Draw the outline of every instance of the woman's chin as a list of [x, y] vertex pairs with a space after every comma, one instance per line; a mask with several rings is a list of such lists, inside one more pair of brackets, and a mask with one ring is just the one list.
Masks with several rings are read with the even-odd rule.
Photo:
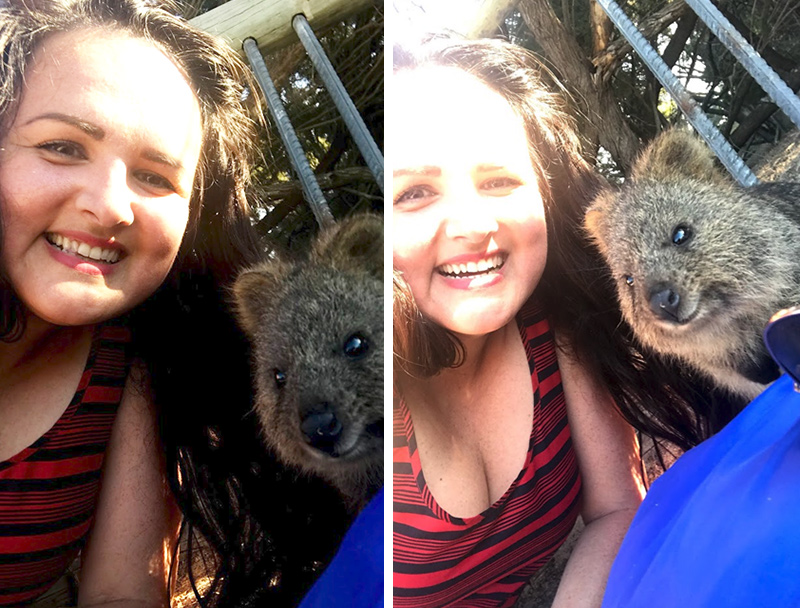
[[503, 304], [496, 306], [475, 307], [468, 310], [456, 311], [447, 326], [454, 333], [465, 336], [480, 336], [487, 335], [504, 327], [515, 318], [516, 309]]

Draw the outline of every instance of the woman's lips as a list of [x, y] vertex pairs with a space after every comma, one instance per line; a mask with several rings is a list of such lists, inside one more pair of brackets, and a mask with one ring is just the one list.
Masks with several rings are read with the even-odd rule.
[[113, 264], [118, 262], [121, 256], [121, 249], [117, 246], [113, 246], [109, 244], [105, 247], [99, 245], [88, 243], [84, 240], [73, 238], [57, 233], [46, 233], [45, 237], [49, 243], [66, 253], [75, 255], [93, 261]]
[[464, 256], [460, 256], [440, 265], [436, 269], [440, 274], [449, 277], [458, 278], [462, 278], [478, 276], [499, 271], [504, 266], [507, 256], [499, 252], [489, 256], [470, 256], [467, 258]]
[[445, 280], [448, 286], [459, 289], [472, 289], [489, 287], [501, 281], [503, 277], [502, 270], [508, 257], [506, 253], [499, 252], [494, 254], [477, 256], [473, 255], [461, 256], [451, 259], [436, 268], [437, 273]]
[[60, 263], [82, 273], [92, 275], [107, 275], [114, 271], [116, 264], [125, 257], [126, 253], [123, 247], [114, 243], [79, 233], [63, 233], [49, 232], [44, 235], [48, 251], [53, 258]]

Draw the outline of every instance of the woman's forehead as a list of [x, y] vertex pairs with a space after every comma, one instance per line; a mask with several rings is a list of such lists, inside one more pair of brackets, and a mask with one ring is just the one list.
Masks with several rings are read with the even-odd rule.
[[149, 144], [166, 148], [163, 152], [172, 156], [183, 156], [193, 148], [201, 134], [201, 120], [199, 103], [194, 92], [176, 65], [159, 47], [148, 41], [125, 32], [102, 29], [84, 29], [57, 33], [47, 37], [36, 51], [27, 74], [20, 104], [17, 109], [15, 122], [19, 125], [43, 115], [54, 114], [66, 115], [91, 124], [106, 131], [135, 139], [147, 139]]
[[396, 130], [393, 161], [396, 166], [441, 166], [442, 164], [499, 165], [531, 164], [523, 121], [500, 94], [477, 78], [457, 68], [434, 66], [402, 71], [395, 74], [394, 88], [396, 95], [393, 115], [400, 125]]

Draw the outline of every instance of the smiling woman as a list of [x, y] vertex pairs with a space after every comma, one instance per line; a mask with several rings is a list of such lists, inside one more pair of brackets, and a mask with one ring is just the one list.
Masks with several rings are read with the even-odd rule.
[[[221, 41], [196, 30], [154, 2], [139, 0], [56, 0], [40, 2], [9, 0], [0, 7], [0, 42], [5, 60], [0, 64], [0, 256], [3, 340], [0, 344], [0, 605], [25, 605], [47, 590], [82, 550], [80, 605], [169, 606], [168, 575], [177, 537], [180, 505], [190, 520], [196, 518], [192, 460], [198, 441], [208, 443], [209, 412], [220, 396], [199, 380], [185, 388], [186, 368], [213, 357], [212, 348], [180, 339], [189, 329], [223, 315], [222, 293], [240, 265], [253, 262], [257, 249], [245, 198], [254, 134], [242, 91], [251, 84], [245, 65]], [[194, 426], [178, 438], [185, 414], [177, 383], [192, 406]], [[229, 385], [230, 406], [248, 404], [244, 392]], [[247, 370], [245, 349], [224, 354]], [[249, 390], [247, 372], [236, 377]]]
[[562, 256], [588, 254], [569, 222], [599, 183], [581, 155], [571, 121], [530, 56], [514, 46], [492, 41], [433, 40], [411, 51], [396, 49], [394, 74], [400, 128], [395, 141], [393, 199], [393, 258], [395, 274], [394, 607], [511, 606], [525, 583], [563, 543], [580, 513], [588, 526], [562, 581], [554, 606], [598, 606], [613, 555], [643, 492], [633, 433], [620, 416], [587, 351], [576, 341], [575, 322], [563, 313], [580, 314], [570, 296], [591, 312], [596, 303], [574, 289]]
[[5, 137], [0, 162], [0, 192], [6, 236], [3, 242], [2, 261], [11, 288], [25, 303], [28, 314], [54, 325], [87, 325], [126, 312], [153, 293], [164, 280], [176, 256], [187, 223], [191, 193], [201, 145], [202, 129], [198, 100], [174, 63], [151, 43], [115, 33], [81, 30], [53, 35], [36, 51], [27, 76], [24, 94]]

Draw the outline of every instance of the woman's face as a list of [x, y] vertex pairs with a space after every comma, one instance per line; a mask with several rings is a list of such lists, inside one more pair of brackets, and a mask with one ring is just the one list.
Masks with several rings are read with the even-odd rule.
[[0, 199], [2, 215], [2, 263], [13, 289], [30, 313], [48, 322], [61, 325], [82, 325], [109, 319], [129, 310], [152, 294], [163, 281], [176, 257], [187, 222], [190, 198], [201, 146], [201, 116], [197, 99], [178, 68], [154, 45], [119, 32], [92, 29], [56, 34], [46, 39], [34, 56], [14, 121], [0, 143]]
[[393, 79], [398, 101], [394, 108], [398, 126], [393, 136], [393, 257], [395, 269], [402, 272], [422, 313], [451, 331], [464, 335], [482, 335], [503, 327], [515, 316], [538, 282], [544, 268], [547, 250], [543, 203], [531, 161], [523, 124], [505, 100], [478, 79], [454, 68], [428, 67], [398, 73]]

